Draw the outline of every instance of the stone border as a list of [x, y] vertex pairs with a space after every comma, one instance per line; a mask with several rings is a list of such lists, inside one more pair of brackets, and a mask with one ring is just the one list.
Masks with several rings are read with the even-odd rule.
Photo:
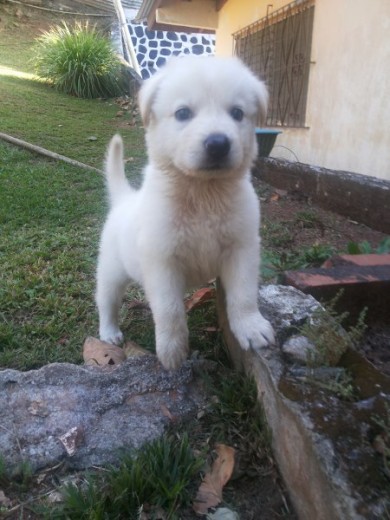
[[283, 161], [272, 158], [258, 158], [253, 169], [254, 176], [278, 188], [287, 190], [291, 192], [298, 191], [323, 208], [332, 211], [385, 233], [390, 233], [390, 182], [388, 181], [368, 176], [341, 171], [331, 170], [296, 162]]
[[[390, 402], [390, 382], [387, 378], [375, 385], [372, 397], [355, 403], [341, 401], [335, 396], [318, 392], [311, 394], [307, 386], [299, 393], [299, 384], [294, 379], [294, 372], [298, 370], [296, 364], [288, 365], [281, 347], [313, 313], [320, 304], [311, 296], [291, 287], [271, 285], [261, 287], [259, 291], [259, 306], [264, 316], [271, 321], [276, 333], [277, 345], [262, 348], [260, 354], [242, 349], [230, 330], [226, 312], [224, 291], [219, 283], [217, 290], [217, 306], [219, 322], [231, 357], [236, 367], [242, 369], [254, 378], [272, 436], [272, 448], [292, 501], [300, 520], [373, 519], [382, 518], [386, 507], [386, 491], [371, 487], [370, 471], [376, 462], [376, 455], [372, 446], [366, 441], [368, 424], [367, 418], [377, 406], [380, 399], [385, 399]], [[355, 482], [366, 482], [364, 489]]]

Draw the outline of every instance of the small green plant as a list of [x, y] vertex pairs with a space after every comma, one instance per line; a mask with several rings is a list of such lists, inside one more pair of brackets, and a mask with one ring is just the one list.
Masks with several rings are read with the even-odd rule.
[[303, 228], [318, 228], [322, 229], [324, 226], [321, 220], [315, 211], [309, 210], [298, 211], [295, 217], [295, 221]]
[[203, 458], [195, 457], [189, 443], [188, 437], [185, 433], [181, 438], [166, 436], [146, 446], [135, 455], [125, 456], [119, 468], [111, 468], [102, 473], [88, 476], [82, 484], [78, 486], [71, 484], [64, 488], [64, 503], [58, 508], [54, 517], [64, 517], [70, 519], [100, 519], [109, 518], [116, 519], [125, 518], [130, 520], [139, 518], [140, 513], [146, 506], [150, 512], [162, 508], [166, 513], [166, 518], [174, 518], [176, 509], [189, 501], [188, 486], [200, 470], [203, 464]]
[[0, 486], [4, 484], [8, 479], [7, 478], [7, 473], [5, 460], [3, 456], [1, 454], [0, 457]]
[[312, 267], [317, 267], [321, 266], [324, 262], [334, 254], [334, 248], [328, 245], [320, 244], [315, 244], [303, 250], [300, 256], [302, 260], [301, 268]]
[[282, 273], [287, 270], [302, 269], [312, 267], [317, 267], [321, 265], [334, 254], [334, 248], [330, 246], [321, 244], [313, 244], [312, 246], [304, 248], [299, 251], [284, 251], [280, 253], [276, 252], [271, 249], [263, 249], [262, 252], [261, 273], [264, 280], [268, 280], [275, 277], [278, 281], [282, 277]]
[[76, 23], [72, 26], [68, 26], [64, 21], [62, 25], [55, 26], [38, 38], [34, 63], [37, 75], [51, 82], [59, 91], [82, 98], [113, 97], [124, 93], [124, 81], [121, 63], [110, 42], [96, 27], [88, 24]]
[[343, 370], [332, 377], [331, 375], [328, 379], [323, 380], [317, 377], [314, 369], [303, 381], [337, 395], [342, 400], [351, 402], [356, 399], [356, 389], [353, 383], [353, 377], [347, 370]]
[[304, 337], [305, 335], [315, 347], [315, 351], [309, 351], [308, 356], [307, 363], [309, 367], [328, 366], [333, 366], [337, 364], [342, 354], [349, 348], [353, 348], [361, 338], [366, 328], [365, 321], [367, 311], [366, 307], [360, 314], [358, 320], [355, 326], [350, 327], [347, 332], [342, 325], [348, 317], [350, 313], [346, 312], [339, 314], [334, 308], [344, 292], [340, 291], [335, 297], [323, 307], [318, 307], [314, 312], [311, 318], [301, 327], [300, 332]]
[[350, 241], [347, 246], [347, 252], [350, 254], [368, 254], [375, 253], [379, 254], [390, 253], [390, 236], [383, 239], [380, 243], [377, 248], [373, 248], [371, 244], [367, 241], [363, 241], [359, 243]]
[[383, 470], [386, 476], [390, 479], [390, 405], [387, 403], [385, 403], [385, 413], [383, 417], [377, 416], [373, 416], [373, 421], [376, 426], [380, 428], [380, 432], [375, 438], [374, 442], [374, 446], [377, 452], [382, 455], [383, 463]]

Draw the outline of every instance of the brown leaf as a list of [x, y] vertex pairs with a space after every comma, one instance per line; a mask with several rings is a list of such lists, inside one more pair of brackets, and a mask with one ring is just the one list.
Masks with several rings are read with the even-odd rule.
[[80, 427], [75, 426], [68, 431], [64, 434], [58, 437], [65, 449], [68, 455], [71, 457], [76, 453], [78, 447], [83, 443], [84, 439], [84, 430]]
[[230, 478], [233, 472], [235, 452], [234, 448], [228, 446], [223, 444], [218, 444], [216, 447], [217, 457], [213, 464], [211, 471], [206, 474], [200, 486], [196, 497], [193, 506], [194, 511], [198, 514], [206, 514], [209, 508], [217, 506], [222, 500], [222, 492], [223, 488]]
[[197, 307], [208, 301], [214, 299], [216, 292], [214, 288], [209, 287], [203, 288], [193, 293], [193, 295], [187, 299], [185, 303], [186, 311], [189, 312], [192, 308]]
[[83, 348], [83, 357], [85, 364], [89, 365], [100, 366], [115, 365], [119, 364], [125, 360], [126, 356], [123, 350], [119, 347], [89, 336], [85, 341]]
[[202, 329], [204, 332], [213, 333], [219, 332], [220, 330], [220, 328], [215, 326], [211, 326], [207, 327], [204, 327], [206, 328]]
[[0, 505], [7, 508], [11, 506], [12, 504], [11, 500], [6, 496], [2, 490], [0, 490]]
[[151, 355], [151, 353], [145, 349], [140, 346], [136, 343], [132, 341], [128, 340], [125, 344], [123, 348], [124, 353], [127, 358], [132, 357], [136, 357], [146, 355]]
[[[127, 304], [127, 308], [130, 309], [150, 309], [149, 305], [147, 302], [140, 300], [133, 300]], [[130, 158], [129, 161], [131, 160], [132, 162], [133, 158]]]
[[386, 440], [383, 435], [384, 434], [380, 434], [376, 436], [373, 442], [373, 446], [376, 452], [382, 455], [385, 455], [387, 450], [385, 449], [387, 448], [386, 444]]
[[161, 410], [163, 415], [168, 418], [171, 422], [174, 422], [175, 420], [175, 418], [171, 412], [168, 408], [163, 402], [160, 406]]

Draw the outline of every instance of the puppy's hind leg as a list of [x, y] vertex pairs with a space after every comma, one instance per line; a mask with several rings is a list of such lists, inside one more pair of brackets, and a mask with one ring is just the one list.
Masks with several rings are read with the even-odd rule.
[[120, 344], [123, 340], [123, 334], [119, 328], [119, 313], [124, 292], [128, 284], [129, 280], [125, 272], [110, 259], [100, 257], [97, 272], [97, 280], [96, 299], [99, 315], [99, 336], [101, 340], [113, 344]]

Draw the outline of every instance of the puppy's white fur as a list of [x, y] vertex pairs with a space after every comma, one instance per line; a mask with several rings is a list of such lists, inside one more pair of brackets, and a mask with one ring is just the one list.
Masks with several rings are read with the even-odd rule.
[[176, 369], [188, 356], [188, 332], [183, 298], [186, 288], [200, 284], [219, 275], [226, 292], [227, 310], [231, 330], [243, 348], [258, 348], [274, 341], [272, 326], [260, 314], [257, 307], [258, 272], [260, 252], [259, 228], [260, 218], [258, 201], [250, 181], [249, 170], [257, 152], [254, 128], [258, 114], [266, 115], [267, 94], [264, 85], [237, 59], [187, 57], [173, 59], [144, 84], [140, 92], [140, 108], [145, 127], [149, 159], [141, 189], [136, 191], [128, 183], [124, 173], [122, 139], [115, 135], [108, 148], [106, 168], [111, 207], [102, 235], [98, 265], [96, 298], [99, 312], [101, 340], [119, 344], [124, 339], [118, 324], [119, 309], [126, 286], [132, 279], [143, 286], [152, 309], [155, 325], [157, 354], [165, 369]]

